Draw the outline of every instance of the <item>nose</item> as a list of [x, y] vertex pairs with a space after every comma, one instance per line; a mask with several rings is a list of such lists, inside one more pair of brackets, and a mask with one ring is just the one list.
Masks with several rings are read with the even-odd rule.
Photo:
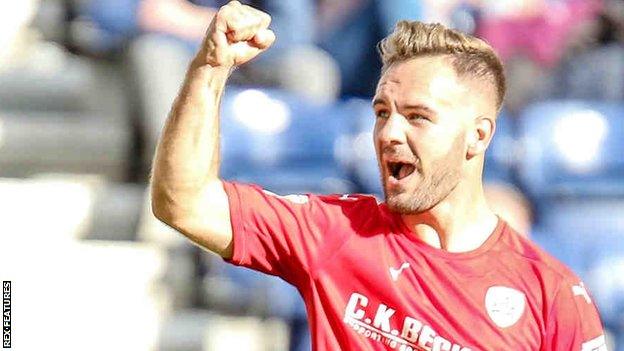
[[392, 113], [387, 119], [378, 121], [377, 135], [382, 145], [391, 145], [402, 144], [406, 142], [406, 120], [400, 114], [396, 113]]

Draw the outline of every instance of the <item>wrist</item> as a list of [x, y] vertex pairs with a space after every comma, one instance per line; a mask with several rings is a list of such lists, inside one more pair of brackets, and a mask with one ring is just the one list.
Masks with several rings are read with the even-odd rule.
[[213, 63], [206, 59], [209, 56], [203, 47], [196, 55], [193, 59], [191, 63], [190, 69], [195, 70], [200, 70], [209, 71], [220, 74], [225, 73], [229, 74], [235, 69], [235, 65]]
[[187, 73], [187, 86], [192, 90], [203, 90], [208, 89], [220, 95], [225, 87], [228, 78], [233, 70], [233, 67], [221, 66], [213, 66], [198, 58], [195, 58], [191, 63]]

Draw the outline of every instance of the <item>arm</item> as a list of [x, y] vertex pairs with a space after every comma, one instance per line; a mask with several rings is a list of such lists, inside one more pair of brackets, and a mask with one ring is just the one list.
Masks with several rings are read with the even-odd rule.
[[581, 281], [577, 279], [571, 281], [563, 282], [555, 298], [546, 326], [546, 337], [543, 350], [566, 351], [570, 350], [589, 351], [607, 351], [603, 329], [599, 315], [589, 292]]
[[229, 74], [233, 67], [243, 64], [268, 48], [276, 38], [268, 28], [271, 19], [268, 15], [236, 1], [232, 1], [218, 11], [209, 27], [201, 48], [191, 64], [184, 83], [168, 117], [156, 151], [151, 185], [152, 211], [157, 218], [176, 229], [197, 244], [226, 258], [232, 256], [232, 233], [230, 221], [228, 199], [219, 179], [219, 104]]

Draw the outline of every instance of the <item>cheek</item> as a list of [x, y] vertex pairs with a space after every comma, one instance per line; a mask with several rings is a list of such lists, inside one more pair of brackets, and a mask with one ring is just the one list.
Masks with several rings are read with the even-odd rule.
[[431, 163], [442, 160], [446, 160], [461, 152], [462, 148], [462, 138], [456, 136], [441, 130], [430, 129], [425, 133], [414, 133], [410, 135], [409, 142], [410, 147], [423, 164]]
[[372, 133], [372, 140], [367, 140], [368, 143], [372, 142], [374, 146], [375, 151], [379, 154], [380, 148], [380, 139], [379, 134], [380, 136], [379, 129], [380, 131], [378, 123], [375, 123], [375, 126]]

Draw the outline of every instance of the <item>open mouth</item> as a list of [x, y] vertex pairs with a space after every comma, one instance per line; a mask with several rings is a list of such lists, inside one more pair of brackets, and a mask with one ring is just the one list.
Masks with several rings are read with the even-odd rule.
[[414, 164], [401, 162], [388, 162], [387, 167], [391, 176], [397, 180], [401, 180], [411, 175], [415, 170]]

